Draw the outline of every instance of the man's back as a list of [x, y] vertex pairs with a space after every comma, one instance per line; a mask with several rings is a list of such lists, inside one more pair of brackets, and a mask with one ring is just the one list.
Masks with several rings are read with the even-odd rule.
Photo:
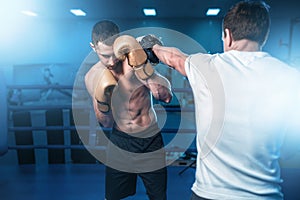
[[[250, 199], [248, 198], [259, 199], [257, 195], [264, 199], [282, 199], [280, 188], [280, 169], [278, 161], [280, 154], [280, 150], [286, 130], [289, 125], [288, 118], [291, 110], [290, 106], [299, 96], [296, 91], [300, 91], [300, 82], [299, 75], [296, 71], [279, 61], [262, 52], [251, 52], [229, 51], [222, 54], [210, 55], [198, 54], [190, 57], [191, 64], [185, 68], [192, 85], [205, 85], [205, 76], [202, 84], [197, 74], [202, 73], [197, 69], [206, 67], [216, 69], [223, 85], [225, 97], [225, 113], [223, 127], [219, 135], [215, 140], [216, 144], [206, 156], [198, 154], [201, 158], [197, 164], [196, 181], [193, 187], [195, 193], [209, 199]], [[193, 88], [198, 114], [197, 119], [198, 135], [197, 141], [200, 149], [206, 141], [208, 131], [211, 127], [210, 121], [204, 121], [211, 118], [215, 108], [212, 102], [211, 92], [206, 86], [202, 88]], [[197, 67], [195, 63], [202, 63]], [[195, 91], [203, 91], [201, 93]]]

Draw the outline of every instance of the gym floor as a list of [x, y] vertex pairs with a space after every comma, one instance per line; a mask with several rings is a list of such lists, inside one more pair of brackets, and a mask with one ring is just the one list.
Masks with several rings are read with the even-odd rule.
[[[104, 199], [104, 166], [101, 164], [63, 164], [35, 165], [27, 164], [18, 166], [0, 165], [0, 195], [2, 200], [18, 200], [22, 199], [39, 200], [50, 200], [54, 199], [61, 200], [87, 200]], [[168, 199], [173, 200], [188, 200], [191, 194], [191, 190], [190, 189], [194, 180], [195, 168], [189, 168], [181, 174], [179, 174], [186, 166], [168, 166]], [[300, 193], [299, 189], [300, 171], [299, 169], [288, 169], [284, 168], [282, 171], [282, 176], [285, 181], [282, 185], [285, 196], [285, 200], [295, 200], [299, 199]], [[126, 198], [126, 200], [143, 200], [147, 199], [144, 187], [140, 179], [138, 179], [137, 190], [136, 195], [131, 197]]]
[[[41, 166], [31, 165], [9, 166], [0, 166], [0, 195], [2, 200], [17, 200], [21, 199], [40, 200], [50, 200], [54, 199], [59, 200], [87, 200], [104, 199], [104, 166], [101, 164], [53, 164]], [[186, 167], [170, 166], [168, 169], [168, 199], [173, 200], [182, 200], [189, 199], [191, 193], [190, 189], [194, 180], [195, 168], [189, 168], [181, 174], [178, 174]], [[141, 180], [138, 178], [137, 190], [136, 195], [126, 198], [126, 200], [143, 200], [147, 199], [144, 187]]]
[[[93, 200], [97, 199], [104, 200], [104, 165], [97, 163], [74, 163], [65, 162], [71, 159], [81, 161], [90, 161], [90, 158], [82, 152], [75, 150], [65, 154], [65, 150], [55, 149], [20, 150], [10, 149], [6, 155], [0, 157], [0, 196], [1, 200], [19, 200], [23, 199], [38, 200], [46, 200], [50, 199], [65, 200]], [[167, 192], [168, 200], [189, 200], [191, 193], [191, 187], [194, 181], [195, 171], [194, 167], [186, 168], [189, 163], [184, 164], [178, 163], [168, 167], [168, 190]], [[284, 181], [282, 184], [282, 188], [285, 195], [285, 200], [298, 200], [300, 196], [299, 184], [300, 176], [300, 171], [299, 167], [290, 167], [284, 166], [282, 169], [282, 177]], [[46, 120], [41, 122], [42, 117], [36, 116], [31, 117], [40, 124], [55, 125], [57, 120], [62, 125], [61, 118], [64, 119], [66, 114], [58, 114], [57, 111], [42, 114], [51, 119], [51, 123]], [[140, 179], [138, 180], [136, 195], [126, 198], [126, 200], [146, 200], [147, 198], [144, 187]], [[28, 135], [24, 130], [19, 134], [17, 130], [15, 134], [10, 132], [8, 136], [9, 146], [21, 146], [25, 143], [18, 144], [18, 137]], [[33, 141], [40, 145], [44, 141], [47, 134], [42, 131], [29, 131]], [[193, 128], [194, 123], [190, 120], [189, 115], [185, 114], [184, 119], [183, 128]], [[177, 119], [179, 117], [174, 114], [167, 116], [167, 124], [170, 125], [178, 124]], [[58, 130], [54, 131], [51, 130], [47, 131], [53, 135], [64, 135], [64, 130]], [[25, 124], [24, 119], [31, 119], [20, 115], [21, 122], [20, 126], [31, 126], [31, 123]], [[61, 145], [60, 140], [56, 141], [48, 140]], [[167, 142], [171, 138], [165, 138]], [[172, 136], [169, 133], [165, 136]], [[166, 127], [170, 129], [175, 127]], [[23, 143], [25, 139], [21, 138]], [[185, 168], [186, 170], [180, 174]]]

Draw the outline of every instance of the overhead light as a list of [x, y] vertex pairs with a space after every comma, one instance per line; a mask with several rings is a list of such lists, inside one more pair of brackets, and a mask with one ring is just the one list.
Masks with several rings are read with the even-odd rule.
[[37, 13], [27, 10], [24, 10], [20, 12], [25, 15], [30, 16], [36, 17], [37, 15]]
[[79, 9], [70, 9], [70, 12], [74, 14], [76, 16], [86, 16], [86, 14], [83, 10]]
[[144, 8], [143, 11], [145, 16], [156, 16], [156, 10], [151, 8]]
[[219, 11], [220, 13], [220, 8], [209, 8], [206, 13], [207, 16], [214, 16], [218, 15]]

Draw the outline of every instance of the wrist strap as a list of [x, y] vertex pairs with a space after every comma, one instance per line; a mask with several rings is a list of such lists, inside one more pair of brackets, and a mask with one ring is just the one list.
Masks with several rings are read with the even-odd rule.
[[99, 110], [103, 113], [108, 113], [110, 110], [110, 105], [108, 103], [104, 102], [102, 102], [96, 99], [96, 102], [97, 100]]
[[148, 61], [147, 63], [140, 66], [136, 67], [133, 68], [135, 72], [136, 75], [143, 80], [147, 80], [148, 79], [154, 74], [154, 70], [152, 66]]

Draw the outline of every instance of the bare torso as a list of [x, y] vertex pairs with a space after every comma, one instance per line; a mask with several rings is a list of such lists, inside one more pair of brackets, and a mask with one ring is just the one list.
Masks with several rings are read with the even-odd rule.
[[115, 127], [121, 131], [132, 134], [146, 130], [150, 126], [157, 122], [156, 115], [152, 106], [151, 94], [149, 88], [141, 83], [136, 77], [132, 71], [127, 72], [127, 73], [117, 77], [118, 81], [118, 85], [116, 86], [112, 96], [112, 103], [113, 119], [115, 123]]
[[146, 81], [143, 81], [137, 78], [132, 67], [127, 64], [127, 61], [117, 64], [110, 70], [115, 79], [118, 83], [114, 89], [111, 98], [111, 112], [105, 113], [101, 112], [98, 108], [98, 104], [94, 96], [95, 84], [93, 80], [97, 79], [98, 74], [106, 67], [100, 62], [96, 64], [90, 69], [85, 78], [86, 87], [93, 99], [93, 105], [97, 119], [103, 127], [114, 127], [119, 130], [131, 134], [142, 132], [157, 122], [157, 118], [152, 103], [152, 95], [156, 99], [167, 103], [171, 101], [172, 95], [171, 88], [168, 80], [157, 73]]

